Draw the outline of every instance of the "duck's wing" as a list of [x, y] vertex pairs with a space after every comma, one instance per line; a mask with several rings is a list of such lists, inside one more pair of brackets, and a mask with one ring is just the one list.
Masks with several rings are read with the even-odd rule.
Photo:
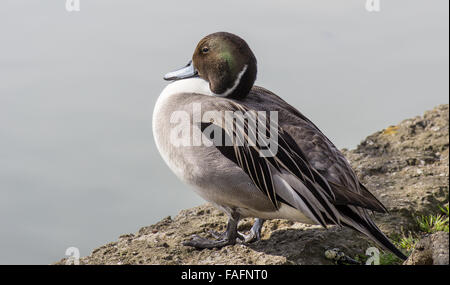
[[250, 94], [244, 100], [241, 104], [245, 105], [248, 109], [267, 110], [274, 110], [278, 112], [279, 116], [279, 123], [281, 128], [290, 135], [296, 145], [303, 153], [308, 164], [315, 170], [321, 174], [328, 183], [334, 196], [333, 204], [338, 205], [355, 205], [364, 208], [380, 212], [388, 212], [383, 204], [376, 199], [359, 180], [345, 157], [334, 145], [320, 130], [316, 125], [305, 116], [278, 96], [266, 89], [255, 86]]
[[[282, 124], [277, 125], [272, 116], [278, 112], [272, 114], [265, 112], [257, 114], [257, 110], [282, 111], [286, 109], [275, 110], [273, 105], [263, 108], [250, 108], [251, 104], [240, 103], [235, 100], [223, 99], [214, 101], [216, 110], [227, 110], [229, 114], [233, 114], [233, 120], [227, 119], [227, 111], [219, 113], [225, 115], [210, 121], [202, 121], [201, 128], [204, 135], [213, 141], [214, 146], [225, 156], [241, 168], [251, 179], [256, 187], [269, 198], [276, 210], [282, 202], [297, 209], [319, 224], [325, 227], [329, 224], [342, 225], [352, 228], [370, 237], [380, 245], [403, 259], [407, 258], [398, 250], [380, 230], [369, 216], [367, 210], [385, 212], [384, 206], [355, 179], [357, 183], [348, 183], [349, 179], [338, 180], [324, 168], [316, 169], [312, 164], [318, 162], [327, 164], [328, 160], [322, 157], [314, 159], [307, 155], [297, 140], [300, 135], [305, 135], [304, 139], [311, 139], [318, 140], [324, 151], [331, 161], [340, 159], [333, 150], [331, 142], [308, 120], [301, 120], [305, 126], [310, 126], [308, 133], [297, 130], [289, 132], [283, 126], [299, 127], [298, 123], [286, 122], [286, 118], [278, 118]], [[332, 166], [344, 174], [353, 173], [348, 163], [341, 164], [333, 162]], [[275, 129], [277, 133], [276, 139], [272, 139], [271, 133]], [[265, 137], [271, 139], [259, 141], [258, 137]], [[262, 113], [266, 115], [261, 122], [259, 117]], [[247, 114], [247, 116], [236, 116], [236, 114]], [[219, 134], [220, 140], [215, 136]], [[332, 178], [327, 179], [325, 175]]]
[[[264, 88], [254, 87], [249, 95], [244, 99], [234, 103], [237, 109], [252, 110], [277, 111], [279, 123], [278, 150], [273, 158], [262, 157], [257, 155], [259, 147], [243, 146], [233, 147], [233, 152], [229, 149], [219, 149], [223, 154], [238, 164], [247, 173], [251, 173], [251, 168], [257, 171], [259, 165], [267, 165], [270, 170], [272, 166], [277, 170], [270, 173], [264, 173], [264, 177], [271, 176], [276, 186], [268, 188], [268, 192], [275, 192], [274, 196], [283, 198], [285, 202], [308, 214], [306, 210], [311, 209], [315, 219], [320, 223], [344, 225], [354, 229], [370, 237], [380, 245], [392, 252], [402, 259], [406, 259], [405, 255], [395, 247], [370, 218], [368, 210], [387, 212], [386, 208], [361, 184], [345, 158], [342, 154], [316, 126], [306, 117], [279, 97]], [[244, 157], [248, 160], [252, 159], [253, 163], [248, 166], [239, 162], [238, 157]], [[255, 183], [262, 191], [267, 188], [262, 188]]]
[[[202, 122], [201, 127], [203, 133], [207, 132], [217, 149], [226, 157], [238, 165], [251, 179], [258, 189], [262, 191], [272, 203], [276, 210], [279, 206], [280, 201], [300, 210], [316, 222], [324, 226], [331, 224], [341, 225], [341, 215], [337, 209], [336, 205], [352, 205], [378, 211], [383, 211], [378, 201], [355, 192], [350, 191], [342, 187], [338, 189], [334, 182], [330, 183], [319, 171], [312, 166], [304, 152], [289, 133], [280, 126], [277, 121], [267, 112], [258, 113], [257, 111], [235, 101], [227, 100], [220, 100], [222, 106], [215, 106], [219, 110], [228, 110], [223, 113], [223, 117], [212, 122]], [[220, 134], [221, 139], [217, 140], [211, 136], [215, 134]], [[234, 115], [233, 120], [226, 116], [227, 112]], [[276, 131], [276, 136], [271, 135]]]

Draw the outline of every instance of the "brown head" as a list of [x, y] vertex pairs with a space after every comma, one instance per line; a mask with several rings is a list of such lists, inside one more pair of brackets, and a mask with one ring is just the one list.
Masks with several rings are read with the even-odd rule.
[[217, 96], [232, 98], [243, 98], [248, 94], [256, 79], [257, 69], [256, 59], [253, 53], [245, 41], [241, 38], [233, 34], [225, 32], [219, 32], [208, 35], [200, 41], [195, 49], [191, 62], [185, 67], [181, 69], [167, 74], [163, 79], [170, 80], [178, 80], [197, 76], [207, 81], [213, 94]]

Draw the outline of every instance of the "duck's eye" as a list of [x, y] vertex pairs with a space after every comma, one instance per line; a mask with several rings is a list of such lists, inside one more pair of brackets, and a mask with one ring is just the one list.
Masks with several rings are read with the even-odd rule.
[[202, 49], [202, 53], [208, 53], [209, 49], [208, 47], [203, 47]]

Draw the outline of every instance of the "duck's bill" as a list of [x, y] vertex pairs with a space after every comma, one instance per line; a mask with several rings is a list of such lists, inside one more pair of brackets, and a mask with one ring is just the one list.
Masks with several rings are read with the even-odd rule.
[[192, 59], [186, 66], [182, 68], [168, 73], [164, 76], [164, 80], [177, 80], [195, 77], [198, 77], [198, 73], [195, 69], [192, 63]]

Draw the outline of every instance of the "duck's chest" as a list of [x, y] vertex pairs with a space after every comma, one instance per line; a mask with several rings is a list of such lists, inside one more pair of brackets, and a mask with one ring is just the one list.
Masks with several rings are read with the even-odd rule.
[[179, 132], [190, 135], [193, 129], [192, 112], [193, 110], [192, 105], [201, 101], [201, 97], [209, 96], [210, 91], [206, 81], [196, 78], [176, 81], [168, 85], [162, 92], [156, 101], [153, 113], [152, 126], [154, 139], [159, 152], [166, 163], [176, 175], [187, 182], [192, 179], [192, 176], [208, 161], [203, 157], [209, 150], [199, 149], [202, 147], [190, 145], [191, 139], [192, 138], [188, 137], [188, 144], [178, 137]]

